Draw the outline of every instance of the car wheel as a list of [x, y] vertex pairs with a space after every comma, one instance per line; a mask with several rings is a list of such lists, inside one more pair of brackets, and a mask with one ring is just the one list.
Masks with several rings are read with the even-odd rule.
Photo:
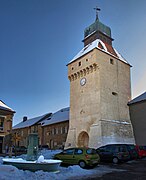
[[85, 168], [86, 166], [86, 165], [85, 161], [81, 161], [80, 160], [79, 165], [81, 168]]
[[114, 164], [117, 164], [119, 161], [120, 160], [116, 157], [114, 157], [112, 161], [113, 161]]

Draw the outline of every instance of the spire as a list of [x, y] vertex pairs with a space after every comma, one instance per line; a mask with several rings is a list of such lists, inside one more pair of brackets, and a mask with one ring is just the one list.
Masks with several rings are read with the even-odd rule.
[[98, 11], [102, 10], [100, 8], [99, 9], [97, 5], [96, 8], [93, 9], [96, 10], [96, 20], [100, 19], [98, 17]]
[[106, 44], [112, 45], [113, 38], [111, 36], [111, 31], [110, 27], [106, 26], [106, 25], [99, 21], [98, 15], [98, 11], [100, 11], [100, 7], [99, 9], [97, 6], [93, 9], [96, 10], [96, 18], [95, 22], [86, 28], [85, 27], [84, 34], [84, 38], [83, 43], [84, 41], [84, 46], [85, 46], [97, 39], [103, 40], [101, 41], [108, 43]]

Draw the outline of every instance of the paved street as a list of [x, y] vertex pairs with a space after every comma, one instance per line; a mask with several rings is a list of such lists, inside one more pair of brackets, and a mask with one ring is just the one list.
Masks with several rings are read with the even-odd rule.
[[95, 176], [82, 178], [85, 180], [97, 180], [95, 179], [102, 180], [146, 180], [146, 158], [144, 159], [138, 160], [134, 160], [126, 163], [118, 164], [120, 165], [115, 165], [107, 163], [106, 165], [104, 162], [104, 165], [108, 166], [114, 169], [121, 170], [121, 171], [114, 172], [106, 174], [101, 177]]

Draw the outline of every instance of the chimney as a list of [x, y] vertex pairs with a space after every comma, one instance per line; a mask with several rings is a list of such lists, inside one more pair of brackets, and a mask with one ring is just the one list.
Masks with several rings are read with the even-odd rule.
[[27, 116], [24, 116], [23, 118], [23, 122], [27, 121]]

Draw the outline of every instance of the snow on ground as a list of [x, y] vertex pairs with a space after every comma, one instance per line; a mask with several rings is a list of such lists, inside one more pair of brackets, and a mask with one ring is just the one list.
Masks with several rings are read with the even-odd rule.
[[[16, 179], [23, 180], [29, 179], [27, 180], [53, 180], [62, 180], [77, 179], [85, 177], [89, 177], [94, 175], [98, 176], [102, 176], [104, 174], [109, 173], [115, 171], [121, 171], [119, 168], [119, 170], [108, 167], [109, 166], [100, 165], [93, 169], [83, 169], [81, 168], [77, 165], [66, 167], [59, 167], [59, 172], [53, 173], [55, 172], [47, 172], [39, 171], [33, 172], [25, 170], [25, 171], [17, 169], [16, 167], [9, 165], [3, 165], [2, 162], [2, 158], [4, 157], [0, 157], [0, 180], [12, 180]], [[44, 150], [39, 154], [41, 154], [46, 158], [44, 159], [49, 159], [53, 157], [56, 153], [60, 152], [59, 150], [57, 151]], [[20, 155], [19, 158], [23, 156], [24, 157], [26, 157], [26, 155]]]
[[[12, 180], [16, 179], [23, 180], [29, 179], [30, 180], [53, 180], [64, 180], [73, 179], [78, 179], [82, 177], [89, 177], [94, 175], [98, 176], [102, 176], [104, 174], [109, 173], [114, 171], [118, 171], [115, 169], [113, 169], [106, 166], [100, 166], [96, 168], [87, 170], [83, 169], [81, 169], [78, 165], [72, 166], [67, 167], [69, 168], [61, 167], [59, 168], [60, 172], [56, 173], [50, 172], [46, 172], [40, 171], [32, 172], [25, 170], [25, 171], [17, 169], [16, 167], [9, 165], [0, 165], [0, 180]], [[121, 171], [120, 169], [119, 171]]]

